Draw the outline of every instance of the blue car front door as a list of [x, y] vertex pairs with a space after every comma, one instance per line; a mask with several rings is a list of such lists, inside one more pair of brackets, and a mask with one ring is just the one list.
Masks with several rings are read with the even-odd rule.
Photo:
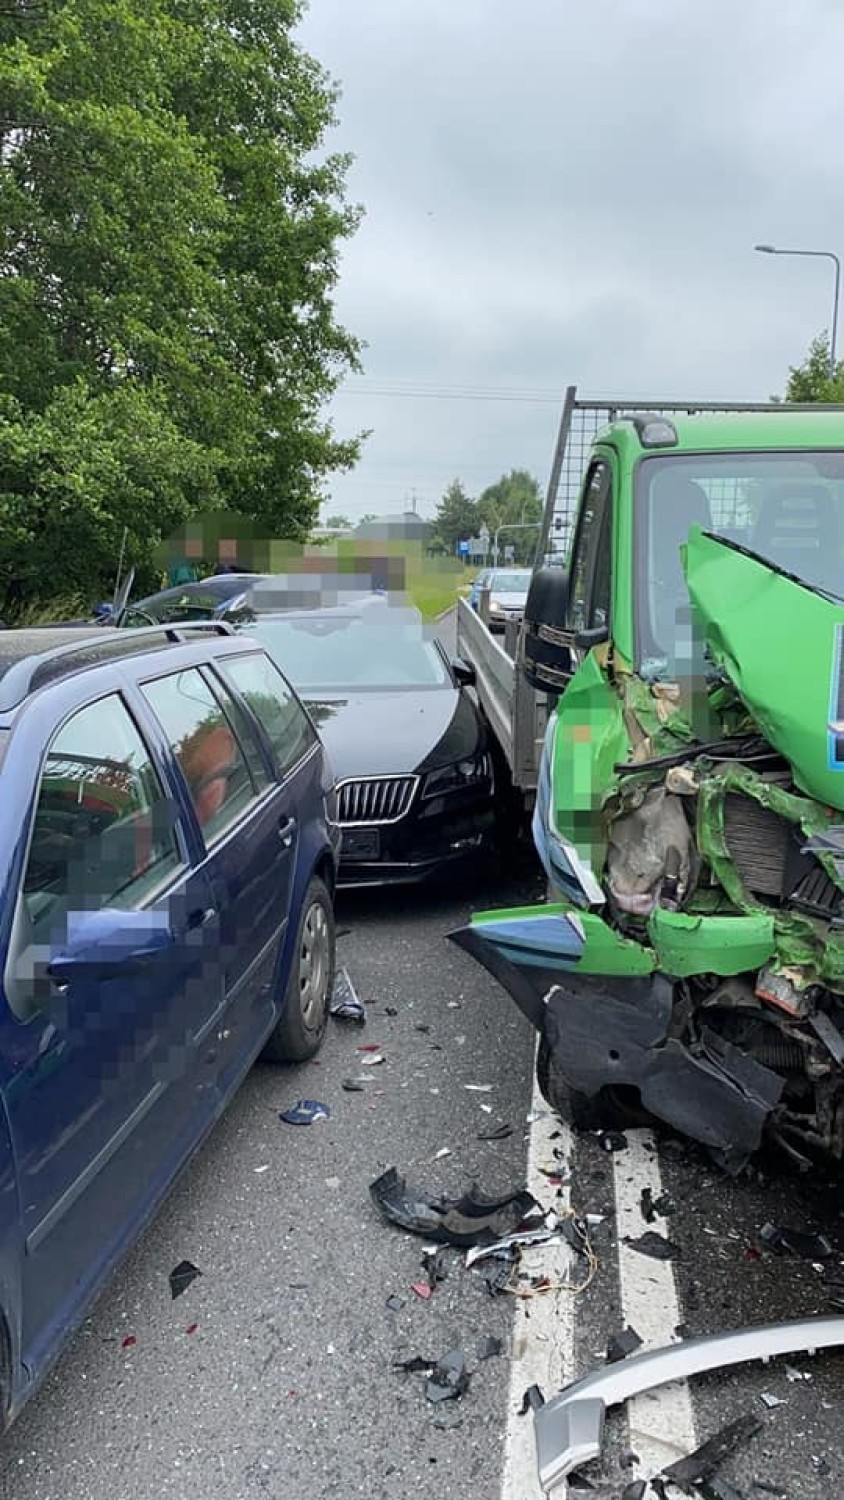
[[137, 725], [122, 698], [112, 693], [70, 717], [50, 744], [37, 784], [31, 836], [19, 883], [4, 986], [9, 1007], [0, 1018], [0, 1059], [3, 1093], [18, 1165], [24, 1241], [23, 1294], [23, 1357], [34, 1374], [105, 1268], [130, 1240], [182, 1161], [203, 1110], [195, 1068], [196, 1032], [221, 1008], [222, 990], [214, 994], [214, 975], [219, 973], [219, 927], [210, 882], [187, 859], [183, 832]]

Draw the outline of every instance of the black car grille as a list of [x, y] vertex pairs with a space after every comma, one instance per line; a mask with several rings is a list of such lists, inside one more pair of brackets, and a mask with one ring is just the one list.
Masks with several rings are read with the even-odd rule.
[[405, 816], [409, 809], [418, 785], [418, 776], [384, 777], [342, 782], [337, 786], [340, 825], [380, 823], [393, 823]]

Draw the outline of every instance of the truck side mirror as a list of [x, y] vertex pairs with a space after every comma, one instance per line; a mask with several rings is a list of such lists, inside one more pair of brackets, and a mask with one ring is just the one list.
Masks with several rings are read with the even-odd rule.
[[522, 640], [522, 669], [529, 684], [538, 691], [560, 693], [564, 689], [573, 673], [571, 654], [571, 633], [566, 627], [570, 588], [570, 575], [567, 568], [547, 567], [537, 571], [532, 578], [525, 607]]

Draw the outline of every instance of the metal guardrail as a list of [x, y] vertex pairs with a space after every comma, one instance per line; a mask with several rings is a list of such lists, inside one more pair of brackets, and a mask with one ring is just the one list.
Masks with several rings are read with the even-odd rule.
[[475, 669], [478, 700], [494, 734], [511, 765], [513, 757], [513, 717], [516, 671], [514, 662], [465, 600], [459, 598], [457, 609], [457, 633], [458, 651]]
[[482, 710], [506, 758], [515, 786], [529, 794], [535, 791], [541, 750], [548, 717], [548, 702], [546, 696], [538, 693], [530, 686], [517, 664], [519, 627], [504, 632], [503, 645], [494, 637], [478, 614], [461, 598], [457, 610], [457, 634], [458, 652], [475, 668], [477, 697]]

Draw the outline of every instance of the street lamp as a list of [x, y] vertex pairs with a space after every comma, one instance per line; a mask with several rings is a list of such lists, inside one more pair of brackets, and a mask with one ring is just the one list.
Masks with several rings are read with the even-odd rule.
[[532, 529], [542, 524], [540, 520], [538, 522], [501, 525], [496, 530], [494, 536], [493, 547], [494, 567], [498, 564], [499, 549], [498, 540], [499, 536], [502, 531], [507, 531], [527, 529]]
[[836, 366], [836, 347], [841, 267], [839, 256], [832, 252], [809, 250], [781, 249], [768, 244], [760, 244], [753, 247], [757, 252], [774, 255], [787, 255], [829, 259], [833, 261], [835, 268], [834, 293], [830, 343], [830, 379], [834, 379]]

